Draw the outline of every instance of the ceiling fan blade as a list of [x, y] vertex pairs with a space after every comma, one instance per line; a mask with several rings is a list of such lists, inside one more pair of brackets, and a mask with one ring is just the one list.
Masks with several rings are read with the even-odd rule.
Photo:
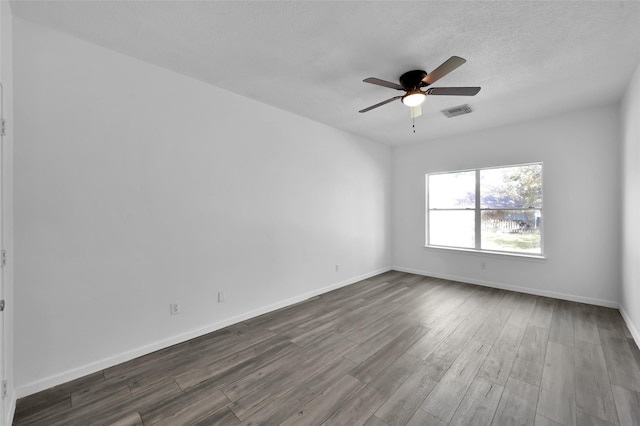
[[396, 96], [369, 107], [359, 111], [359, 113], [362, 113], [367, 112], [373, 109], [391, 102], [398, 99], [402, 98], [402, 96]]
[[466, 62], [466, 60], [460, 57], [452, 56], [437, 68], [430, 73], [421, 80], [426, 85], [430, 85], [446, 75], [460, 66]]
[[429, 95], [443, 95], [466, 96], [474, 96], [480, 91], [481, 87], [444, 87], [440, 88], [430, 88], [425, 91]]
[[363, 80], [363, 82], [365, 82], [381, 86], [395, 89], [400, 90], [405, 90], [402, 86], [396, 83], [391, 82], [372, 77], [370, 77]]

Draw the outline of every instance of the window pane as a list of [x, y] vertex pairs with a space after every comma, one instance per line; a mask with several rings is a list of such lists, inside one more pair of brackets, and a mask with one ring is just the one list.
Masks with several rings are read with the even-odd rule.
[[461, 172], [430, 175], [428, 179], [429, 184], [428, 191], [430, 209], [475, 208], [475, 171]]
[[541, 254], [541, 212], [537, 209], [529, 209], [525, 210], [488, 210], [482, 211], [481, 220], [481, 249], [488, 250], [504, 251]]
[[474, 215], [474, 211], [458, 210], [451, 211], [429, 211], [429, 245], [435, 245], [448, 246], [470, 248], [475, 248], [475, 235], [474, 228], [475, 224]]
[[542, 207], [542, 164], [534, 164], [530, 165], [480, 170], [480, 178], [481, 208], [528, 208], [533, 207], [538, 208]]

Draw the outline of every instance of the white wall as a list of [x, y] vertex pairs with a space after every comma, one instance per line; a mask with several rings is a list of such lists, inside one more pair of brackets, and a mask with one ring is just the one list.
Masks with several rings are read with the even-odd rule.
[[8, 2], [0, 2], [0, 79], [3, 84], [4, 91], [3, 113], [6, 123], [6, 134], [3, 139], [2, 148], [2, 246], [8, 252], [7, 265], [2, 269], [4, 290], [3, 297], [6, 301], [6, 307], [3, 315], [4, 327], [4, 378], [7, 382], [8, 397], [3, 400], [3, 407], [4, 419], [0, 419], [0, 424], [10, 424], [15, 406], [14, 377], [14, 308], [13, 225], [13, 121], [13, 76], [12, 43], [12, 23], [13, 19]]
[[640, 223], [638, 219], [640, 214], [640, 64], [635, 72], [623, 101], [621, 110], [622, 122], [623, 193], [622, 244], [622, 299], [621, 310], [638, 346], [640, 343]]
[[[619, 114], [616, 106], [574, 112], [550, 118], [512, 125], [431, 142], [394, 148], [392, 155], [393, 178], [392, 241], [393, 267], [397, 269], [533, 293], [617, 307], [620, 284], [619, 236], [620, 232], [619, 155]], [[425, 173], [543, 161], [544, 233], [545, 261], [485, 254], [467, 253], [425, 248], [425, 193]], [[453, 125], [464, 117], [450, 119]]]
[[[16, 383], [22, 396], [241, 319], [390, 268], [389, 240], [390, 154], [389, 148], [99, 47], [17, 19], [14, 23], [15, 99]], [[169, 317], [169, 302], [180, 301], [183, 313]], [[225, 303], [217, 304], [217, 291], [225, 291]]]

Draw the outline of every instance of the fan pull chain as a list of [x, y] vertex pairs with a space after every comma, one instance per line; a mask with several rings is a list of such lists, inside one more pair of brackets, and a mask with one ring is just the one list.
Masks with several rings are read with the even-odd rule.
[[415, 117], [412, 117], [412, 123], [413, 133], [415, 133]]

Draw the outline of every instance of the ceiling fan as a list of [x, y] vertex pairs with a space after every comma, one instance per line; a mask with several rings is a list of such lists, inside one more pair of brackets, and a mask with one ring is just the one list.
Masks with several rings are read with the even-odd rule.
[[411, 107], [411, 116], [415, 118], [421, 114], [421, 105], [428, 95], [436, 95], [473, 96], [480, 92], [481, 87], [451, 87], [429, 88], [423, 91], [421, 88], [429, 86], [466, 62], [462, 57], [452, 56], [437, 68], [430, 73], [423, 70], [417, 70], [409, 71], [401, 75], [398, 84], [372, 77], [367, 78], [363, 80], [365, 82], [398, 90], [405, 91], [404, 95], [395, 96], [386, 100], [361, 110], [358, 112], [363, 113], [381, 106], [401, 98], [402, 103]]

